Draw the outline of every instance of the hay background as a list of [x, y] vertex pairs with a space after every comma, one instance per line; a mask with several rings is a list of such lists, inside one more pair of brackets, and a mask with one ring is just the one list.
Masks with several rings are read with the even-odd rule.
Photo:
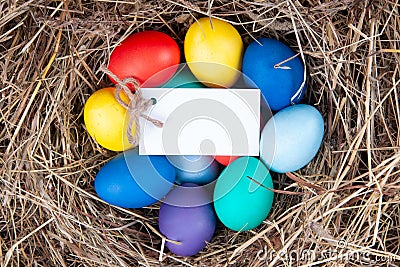
[[[338, 255], [359, 250], [392, 259], [391, 264], [381, 261], [370, 265], [399, 266], [400, 218], [399, 198], [400, 178], [400, 122], [399, 91], [400, 34], [399, 4], [395, 0], [389, 1], [260, 1], [166, 1], [0, 1], [0, 164], [1, 168], [0, 213], [0, 266], [134, 266], [141, 265], [224, 266], [296, 266], [302, 264], [309, 266], [345, 266], [345, 261], [336, 259]], [[317, 156], [308, 166], [293, 174], [274, 176], [277, 189], [293, 192], [277, 194], [273, 211], [262, 226], [249, 232], [238, 234], [220, 225], [211, 243], [195, 257], [179, 258], [166, 251], [159, 263], [161, 239], [157, 231], [157, 205], [142, 209], [128, 210], [111, 207], [97, 199], [93, 187], [93, 181], [99, 167], [114, 154], [97, 146], [85, 131], [82, 113], [84, 103], [91, 93], [111, 83], [98, 70], [101, 65], [106, 64], [113, 47], [129, 34], [146, 29], [161, 30], [176, 38], [181, 48], [185, 33], [193, 18], [209, 14], [233, 22], [247, 45], [253, 37], [265, 36], [278, 38], [291, 45], [294, 50], [304, 52], [308, 69], [308, 91], [304, 102], [315, 105], [322, 113], [327, 126], [324, 142]], [[318, 258], [303, 261], [273, 258], [261, 261], [257, 255], [262, 248], [279, 252], [313, 250]], [[367, 265], [351, 259], [347, 266]], [[337, 253], [328, 255], [322, 253], [336, 249]]]

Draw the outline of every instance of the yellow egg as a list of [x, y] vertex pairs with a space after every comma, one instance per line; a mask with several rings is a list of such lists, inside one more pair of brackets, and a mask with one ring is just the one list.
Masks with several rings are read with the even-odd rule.
[[206, 17], [200, 19], [192, 24], [186, 34], [184, 44], [184, 53], [188, 64], [192, 72], [198, 80], [209, 86], [228, 87], [232, 86], [239, 77], [241, 68], [243, 52], [243, 42], [237, 30], [230, 24], [218, 19], [211, 19]]
[[[103, 147], [113, 151], [122, 151], [132, 147], [127, 138], [127, 132], [128, 118], [126, 109], [117, 102], [115, 95], [116, 88], [110, 87], [101, 89], [92, 94], [87, 101], [84, 108], [84, 120], [87, 130], [92, 137]], [[126, 103], [130, 102], [129, 101], [128, 97], [121, 91], [121, 99]], [[136, 130], [132, 129], [132, 134], [134, 134]]]

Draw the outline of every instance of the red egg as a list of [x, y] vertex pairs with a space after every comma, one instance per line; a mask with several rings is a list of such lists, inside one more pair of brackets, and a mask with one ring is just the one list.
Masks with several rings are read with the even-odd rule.
[[229, 165], [230, 163], [240, 157], [238, 156], [215, 156], [215, 160], [217, 161], [221, 164], [225, 166]]
[[[129, 78], [136, 78], [142, 86], [145, 82], [145, 87], [156, 87], [161, 85], [170, 79], [176, 71], [180, 60], [180, 51], [178, 46], [174, 39], [164, 33], [156, 31], [145, 31], [133, 34], [119, 44], [111, 54], [108, 69], [120, 79]], [[110, 77], [111, 81], [116, 82]]]

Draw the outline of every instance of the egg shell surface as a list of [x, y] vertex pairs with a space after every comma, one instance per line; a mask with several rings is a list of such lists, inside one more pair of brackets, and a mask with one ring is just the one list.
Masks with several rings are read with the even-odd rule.
[[163, 85], [161, 86], [164, 88], [205, 88], [206, 86], [197, 80], [197, 79], [192, 73], [187, 65], [188, 64], [180, 64], [180, 65], [174, 76]]
[[[295, 57], [295, 53], [285, 44], [277, 40], [268, 38], [262, 38], [252, 42], [247, 48], [244, 53], [242, 70], [246, 77], [247, 86], [259, 88], [266, 101], [272, 110], [277, 111], [288, 106], [292, 103], [291, 99], [301, 87], [304, 79], [304, 67], [299, 55]], [[293, 103], [297, 103], [303, 98], [306, 88], [305, 82], [301, 93], [293, 99]]]
[[273, 189], [273, 182], [267, 167], [259, 160], [253, 157], [240, 157], [227, 166], [222, 172], [218, 178], [215, 186], [214, 195], [214, 206], [217, 216], [224, 225], [229, 228], [236, 231], [244, 231], [252, 229], [260, 225], [268, 215], [271, 209], [274, 197], [274, 193], [267, 188]]
[[218, 163], [214, 161], [214, 157], [205, 155], [167, 155], [167, 158], [176, 169], [176, 183], [194, 183], [200, 185], [208, 184], [216, 179], [218, 175], [219, 171], [219, 167]]
[[184, 53], [189, 67], [196, 78], [209, 87], [230, 87], [236, 82], [240, 75], [243, 52], [243, 43], [240, 34], [230, 23], [217, 19], [205, 17], [199, 19], [191, 25], [186, 34], [184, 42]]
[[[132, 147], [127, 138], [127, 125], [126, 120], [127, 118], [126, 109], [117, 102], [115, 95], [116, 88], [111, 87], [98, 90], [91, 95], [86, 102], [84, 108], [84, 120], [86, 128], [90, 136], [94, 138], [96, 142], [105, 148], [114, 151], [122, 151]], [[127, 96], [121, 91], [120, 97], [125, 103], [129, 103]], [[132, 135], [135, 135], [135, 127], [132, 127]]]
[[[159, 229], [168, 239], [180, 242], [180, 244], [176, 244], [167, 241], [166, 245], [170, 251], [180, 256], [191, 256], [196, 254], [206, 246], [206, 242], [210, 242], [215, 231], [216, 225], [216, 217], [212, 205], [208, 203], [212, 201], [211, 195], [200, 187], [192, 183], [186, 183], [181, 186], [174, 188], [166, 197], [160, 208], [159, 215]], [[189, 190], [185, 188], [191, 188]]]
[[283, 173], [296, 171], [308, 164], [316, 155], [322, 142], [324, 133], [324, 122], [322, 116], [318, 110], [312, 106], [303, 104], [286, 107], [274, 115], [272, 119], [267, 122], [261, 134], [260, 145], [260, 157], [267, 166], [273, 171], [279, 173]]
[[221, 164], [225, 166], [229, 165], [230, 163], [240, 157], [238, 156], [215, 156], [215, 160]]
[[[150, 30], [139, 32], [131, 35], [124, 40], [112, 51], [109, 62], [108, 69], [120, 79], [131, 78], [137, 79], [140, 84], [146, 83], [144, 87], [156, 87], [166, 82], [172, 77], [176, 70], [180, 61], [180, 50], [175, 40], [167, 34], [158, 31]], [[154, 76], [161, 71], [163, 75], [157, 75], [155, 79]], [[151, 76], [153, 78], [146, 82]], [[111, 76], [111, 80], [115, 83]]]
[[137, 147], [118, 155], [109, 161], [101, 168], [96, 176], [94, 183], [95, 189], [99, 197], [108, 203], [117, 206], [125, 208], [139, 208], [153, 204], [164, 197], [172, 187], [175, 180], [175, 169], [164, 156], [149, 156], [139, 155]]

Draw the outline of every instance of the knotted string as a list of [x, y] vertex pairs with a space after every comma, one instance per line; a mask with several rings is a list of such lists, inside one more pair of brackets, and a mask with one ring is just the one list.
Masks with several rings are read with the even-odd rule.
[[[119, 104], [126, 109], [129, 116], [127, 131], [127, 138], [130, 144], [131, 144], [135, 147], [139, 144], [140, 136], [140, 126], [138, 122], [140, 116], [141, 117], [147, 120], [157, 127], [159, 128], [163, 127], [163, 122], [152, 118], [144, 114], [150, 107], [154, 104], [153, 99], [147, 99], [143, 97], [139, 84], [137, 80], [133, 78], [126, 78], [122, 80], [117, 77], [117, 76], [104, 66], [99, 69], [104, 72], [116, 82], [116, 88], [115, 97]], [[122, 90], [130, 100], [128, 104], [122, 100], [120, 94]], [[132, 85], [136, 92], [132, 92], [128, 85]], [[135, 125], [135, 133], [136, 134], [132, 135], [132, 130]]]

